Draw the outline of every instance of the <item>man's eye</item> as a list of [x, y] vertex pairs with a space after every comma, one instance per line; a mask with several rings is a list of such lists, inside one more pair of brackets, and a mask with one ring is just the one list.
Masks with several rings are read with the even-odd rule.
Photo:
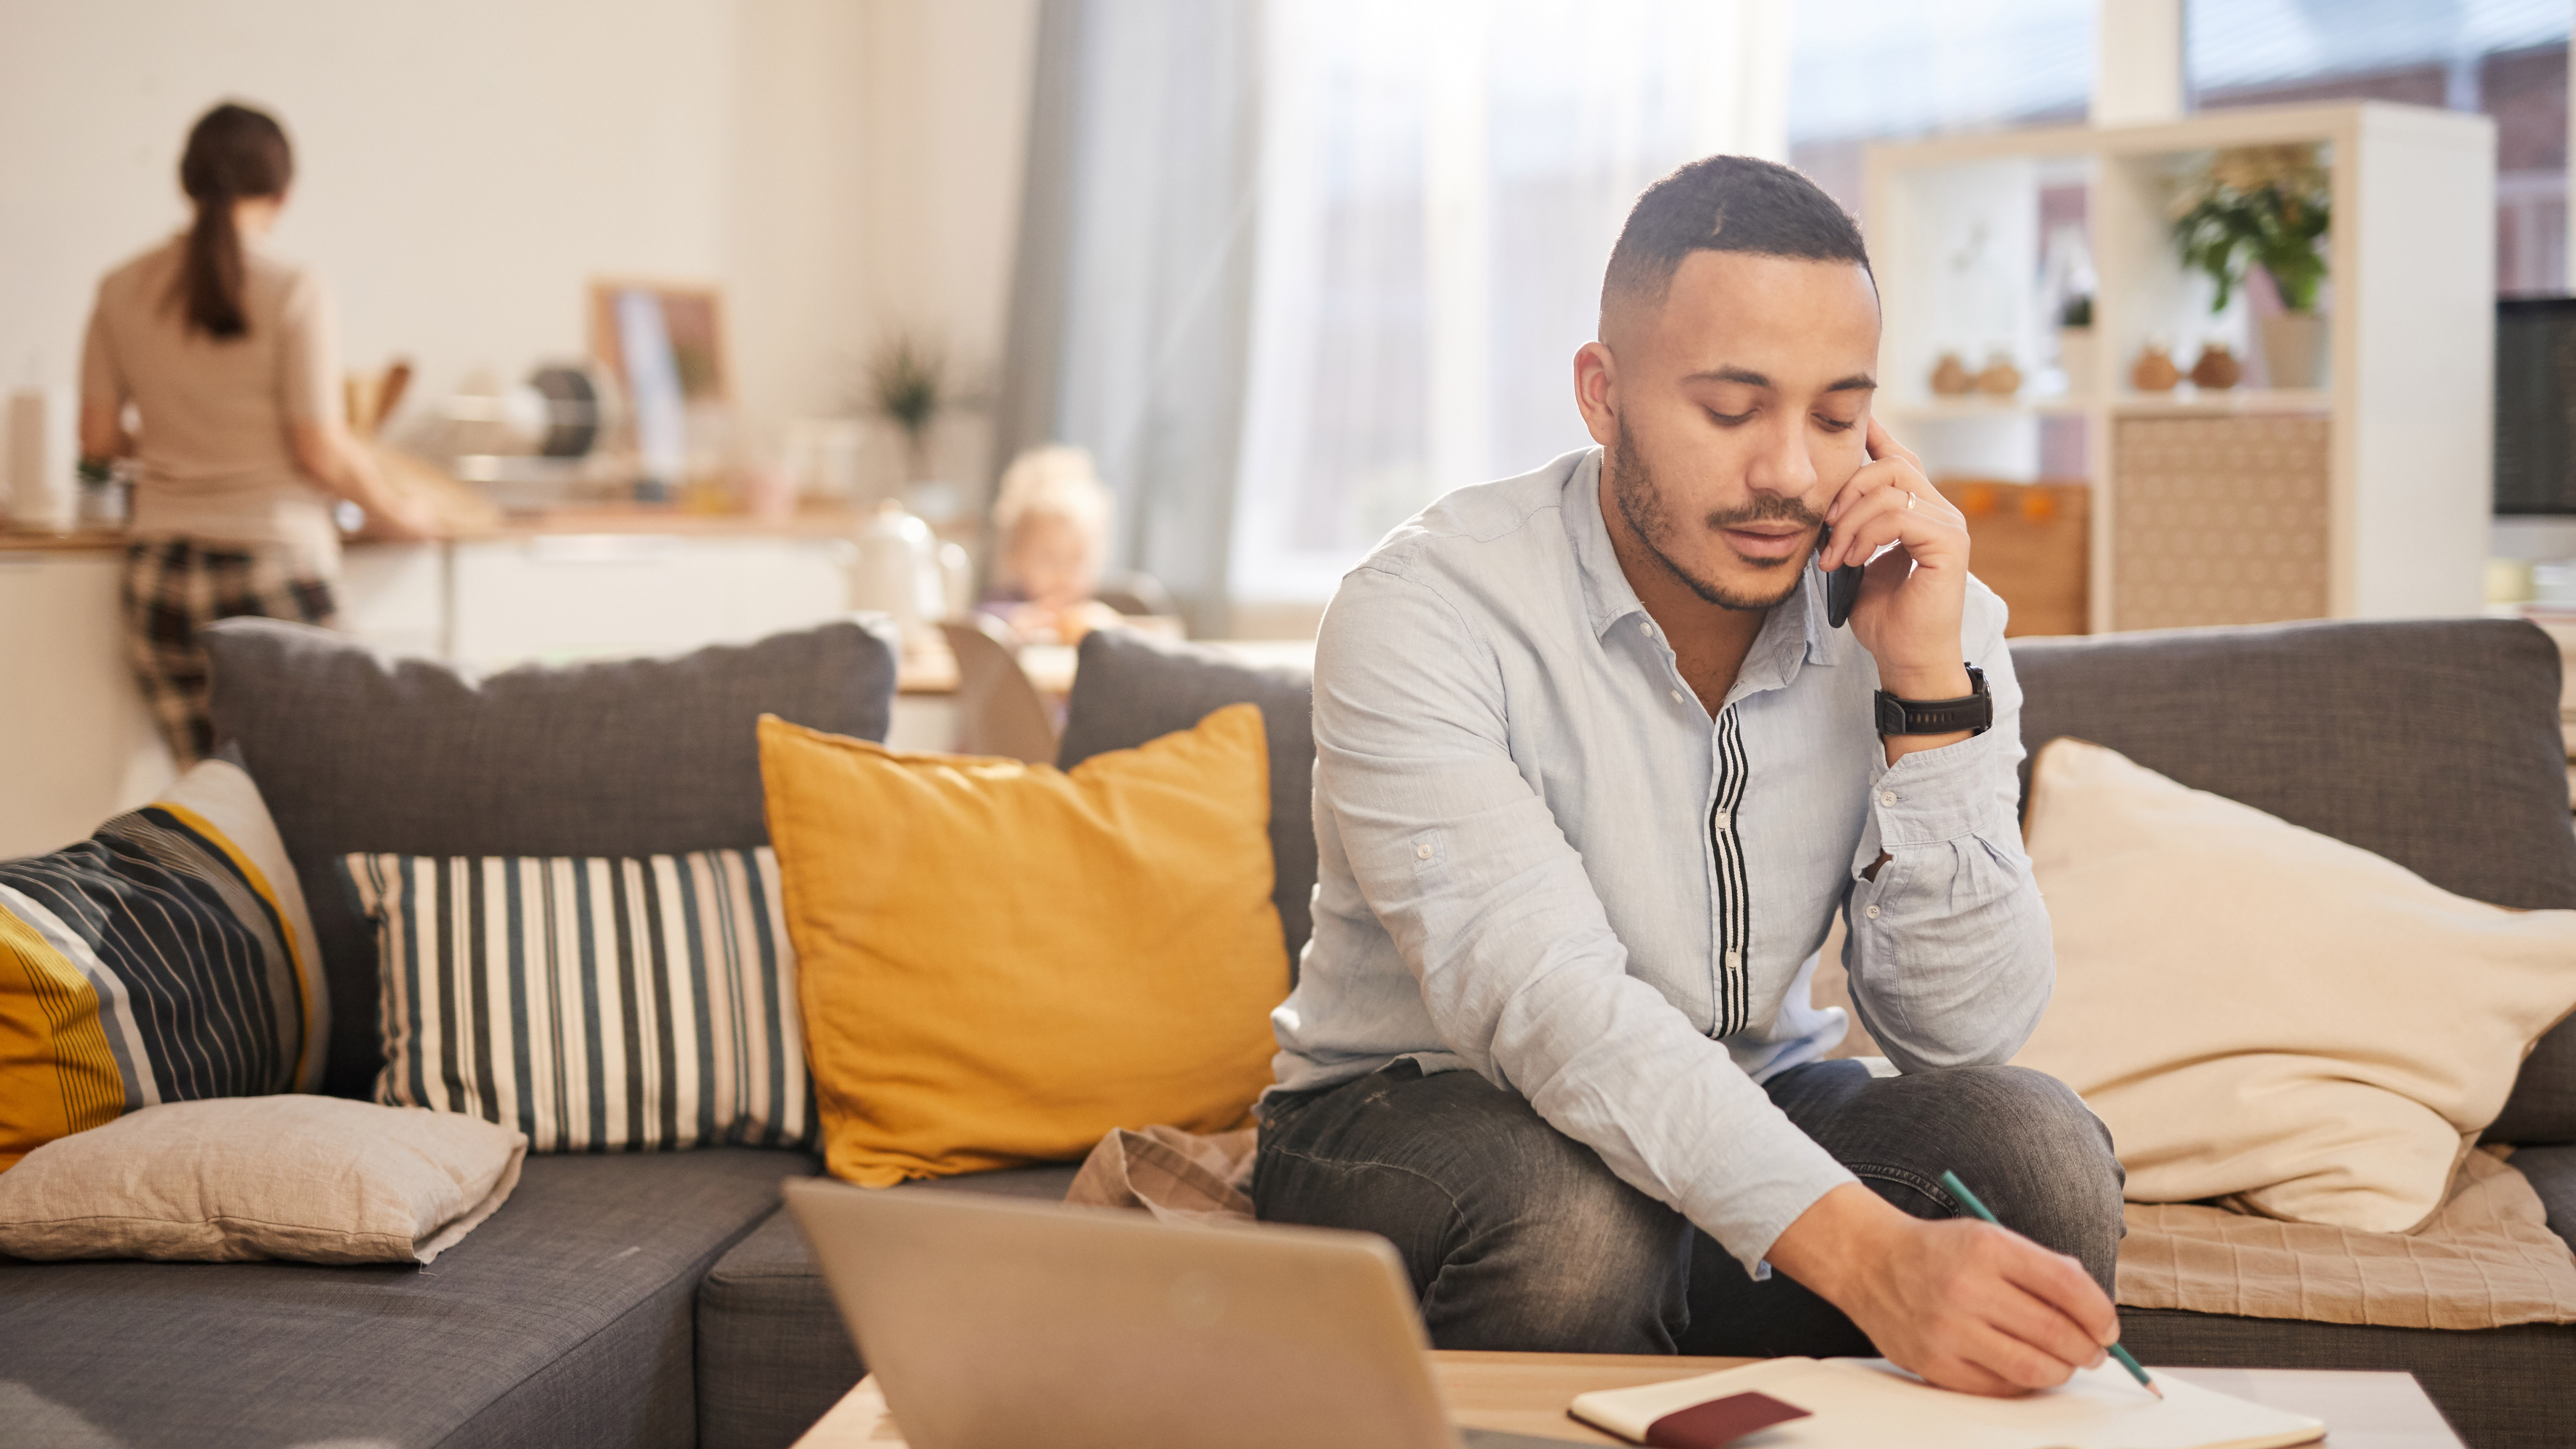
[[1856, 426], [1856, 421], [1839, 419], [1823, 415], [1816, 415], [1816, 423], [1825, 430], [1832, 433], [1846, 432]]
[[1721, 426], [1730, 428], [1740, 426], [1750, 421], [1754, 415], [1750, 411], [1739, 414], [1725, 414], [1712, 409], [1706, 409], [1708, 416], [1715, 422]]

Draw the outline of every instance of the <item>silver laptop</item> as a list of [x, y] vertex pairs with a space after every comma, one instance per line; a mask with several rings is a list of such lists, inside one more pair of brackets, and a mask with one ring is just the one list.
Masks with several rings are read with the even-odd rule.
[[1271, 1225], [1203, 1229], [1162, 1224], [1144, 1213], [1017, 1202], [964, 1193], [867, 1191], [829, 1180], [793, 1180], [786, 1200], [910, 1449], [1149, 1449], [1240, 1445], [1240, 1449], [1517, 1449], [1570, 1442], [1451, 1428], [1424, 1358], [1427, 1342], [1402, 1266], [1391, 1245], [1374, 1235]]

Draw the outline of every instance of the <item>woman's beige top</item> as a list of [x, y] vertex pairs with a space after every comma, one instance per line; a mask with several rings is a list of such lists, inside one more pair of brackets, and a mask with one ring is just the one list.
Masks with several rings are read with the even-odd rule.
[[182, 536], [210, 543], [285, 548], [300, 567], [326, 579], [337, 573], [339, 543], [329, 497], [296, 466], [289, 423], [332, 419], [342, 407], [330, 303], [316, 275], [244, 238], [246, 336], [220, 341], [188, 325], [171, 289], [185, 254], [185, 239], [180, 237], [119, 267], [102, 280], [88, 332], [82, 372], [84, 405], [134, 403], [139, 414], [138, 471], [129, 533], [144, 538]]

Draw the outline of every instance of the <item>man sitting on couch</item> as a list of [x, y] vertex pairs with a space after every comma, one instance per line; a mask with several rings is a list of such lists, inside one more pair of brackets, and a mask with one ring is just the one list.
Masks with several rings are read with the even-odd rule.
[[[1520, 478], [1454, 491], [1393, 533], [1341, 586], [1323, 623], [1315, 670], [1316, 824], [1322, 859], [1313, 937], [1296, 991], [1276, 1014], [1279, 1083], [1264, 1099], [1254, 1195], [1261, 1218], [1378, 1231], [1397, 1245], [1441, 1347], [1613, 1352], [1882, 1353], [1940, 1385], [2003, 1394], [2059, 1383], [2109, 1343], [2122, 1179], [2104, 1130], [2050, 1077], [2003, 1065], [2034, 1026], [2052, 987], [2050, 928], [2016, 829], [2019, 698], [1997, 598], [1969, 577], [1965, 522], [1869, 414], [1879, 337], [1878, 297], [1856, 223], [1801, 174], [1767, 162], [1723, 156], [1681, 167], [1638, 199], [1607, 266], [1599, 337], [1575, 357], [1576, 399], [1597, 447]], [[1823, 1058], [1844, 1026], [1810, 1004], [1807, 968], [1844, 908], [1854, 1000], [1902, 1075]], [[1826, 571], [1895, 545], [1868, 569], [1846, 631], [1827, 624]], [[2018, 1233], [1970, 1221], [1938, 1179], [1952, 1169]]]

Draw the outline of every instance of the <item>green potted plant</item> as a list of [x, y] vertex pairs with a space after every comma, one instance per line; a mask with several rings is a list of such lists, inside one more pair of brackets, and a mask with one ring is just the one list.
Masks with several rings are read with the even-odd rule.
[[868, 402], [871, 410], [900, 429], [905, 439], [908, 483], [929, 482], [932, 432], [941, 411], [951, 402], [945, 356], [908, 333], [898, 333], [878, 349], [868, 366]]
[[2321, 384], [2323, 325], [2315, 310], [2319, 289], [2329, 272], [2323, 244], [2331, 219], [2329, 180], [2315, 144], [2240, 147], [2219, 152], [2175, 197], [2171, 231], [2185, 265], [2203, 271], [2217, 284], [2211, 311], [2224, 311], [2252, 264], [2270, 276], [2285, 310], [2280, 316], [2261, 319], [2260, 341], [2273, 387], [2313, 387]]
[[932, 638], [935, 620], [964, 611], [971, 602], [971, 567], [963, 547], [939, 537], [938, 530], [958, 518], [956, 490], [933, 476], [933, 433], [943, 411], [976, 403], [956, 386], [944, 351], [909, 332], [898, 331], [883, 342], [869, 359], [862, 408], [901, 430], [906, 450], [905, 482], [898, 496], [883, 498], [857, 531], [853, 597], [858, 607], [892, 615], [912, 649]]

